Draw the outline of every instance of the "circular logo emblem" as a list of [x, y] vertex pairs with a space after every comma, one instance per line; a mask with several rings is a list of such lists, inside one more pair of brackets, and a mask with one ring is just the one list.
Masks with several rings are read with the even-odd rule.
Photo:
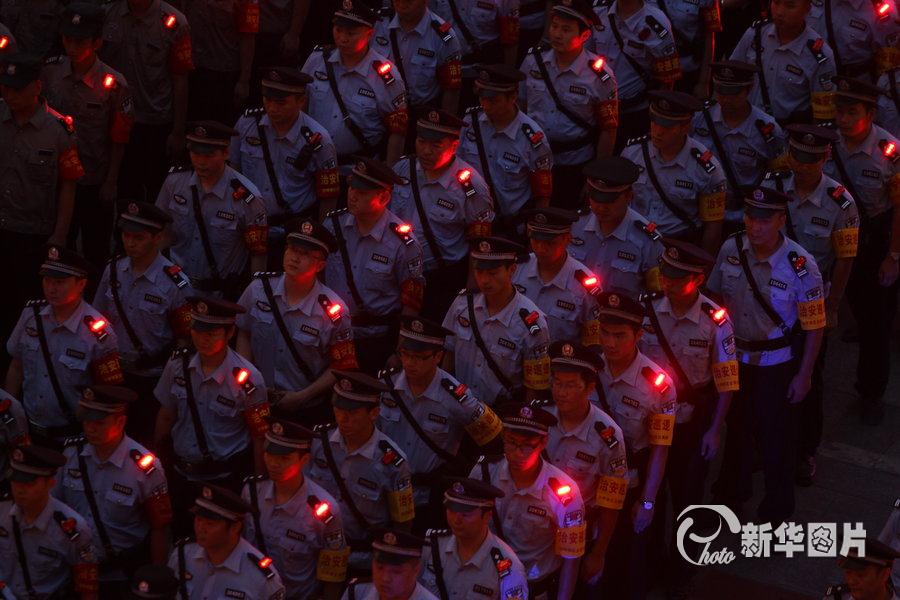
[[394, 533], [390, 532], [386, 532], [383, 536], [383, 541], [384, 543], [392, 546], [397, 544], [397, 537]]
[[277, 422], [273, 423], [271, 428], [273, 433], [277, 435], [279, 435], [283, 434], [283, 427], [281, 423], [280, 422]]
[[719, 73], [721, 78], [728, 79], [733, 79], [734, 75], [732, 70], [731, 69], [726, 67], [727, 68], [722, 68]]
[[665, 99], [661, 99], [658, 101], [658, 105], [661, 109], [665, 110], [669, 110], [670, 108], [670, 103]]
[[24, 460], [24, 455], [21, 449], [15, 449], [12, 456], [14, 461], [21, 462]]
[[519, 416], [523, 418], [529, 419], [533, 417], [533, 413], [530, 407], [526, 406], [525, 406], [521, 408], [519, 412]]
[[348, 379], [342, 379], [339, 384], [342, 390], [348, 391], [352, 391], [353, 386], [352, 382]]
[[478, 77], [480, 81], [484, 81], [486, 82], [490, 80], [490, 76], [488, 72], [485, 70], [480, 70], [479, 73]]
[[849, 81], [843, 79], [839, 81], [838, 85], [839, 89], [844, 90], [846, 90], [845, 91], [850, 89], [850, 85]]
[[455, 494], [462, 495], [465, 493], [465, 489], [462, 483], [458, 481], [453, 484], [452, 489], [452, 490]]
[[677, 260], [679, 257], [679, 252], [677, 248], [673, 247], [669, 247], [666, 251], [666, 255], [671, 258]]
[[438, 112], [433, 110], [429, 112], [428, 117], [429, 121], [433, 123], [439, 123], [440, 121], [440, 116]]
[[620, 298], [615, 294], [611, 294], [608, 298], [608, 302], [609, 306], [614, 308], [619, 306], [620, 304]]
[[352, 11], [353, 9], [353, 5], [352, 0], [343, 0], [342, 5], [343, 10], [348, 11]]
[[150, 586], [149, 582], [145, 581], [140, 581], [138, 585], [138, 591], [142, 593], [148, 593], [150, 590]]
[[202, 497], [208, 500], [212, 499], [213, 495], [213, 491], [211, 488], [204, 486], [202, 490]]
[[356, 168], [357, 172], [361, 174], [365, 174], [367, 168], [365, 163], [361, 161], [359, 161], [356, 166]]
[[812, 134], [808, 133], [803, 137], [803, 143], [808, 144], [810, 145], [815, 143], [815, 138]]
[[11, 64], [7, 66], [6, 73], [9, 75], [15, 75], [16, 73], [16, 66], [17, 65]]
[[57, 247], [53, 246], [51, 246], [48, 250], [48, 258], [51, 260], [58, 260], [59, 258], [59, 251]]
[[281, 75], [277, 71], [273, 70], [269, 72], [269, 79], [273, 81], [281, 81]]
[[201, 126], [197, 126], [194, 131], [195, 135], [200, 136], [202, 137], [207, 135], [207, 132], [205, 128]]
[[304, 234], [311, 234], [313, 230], [313, 225], [311, 222], [307, 221], [301, 225], [301, 232]]
[[74, 14], [71, 20], [71, 23], [76, 26], [80, 24], [81, 20], [81, 15], [77, 14]]
[[207, 314], [208, 312], [208, 307], [206, 303], [201, 301], [197, 303], [195, 308], [195, 312], [199, 314]]
[[480, 252], [490, 252], [491, 250], [491, 246], [489, 242], [485, 240], [484, 240], [479, 243], [479, 248], [478, 248]]
[[537, 213], [534, 218], [534, 221], [539, 224], [544, 224], [547, 222], [547, 218], [545, 214], [543, 213]]
[[137, 204], [135, 203], [130, 203], [128, 206], [128, 210], [129, 214], [136, 215], [139, 213], [139, 208]]
[[417, 320], [413, 320], [411, 324], [411, 328], [413, 332], [419, 333], [423, 333], [424, 329], [424, 325], [421, 321]]
[[569, 358], [574, 355], [574, 349], [571, 344], [565, 343], [562, 347], [561, 351], [563, 356]]
[[82, 395], [85, 400], [91, 401], [95, 399], [95, 394], [92, 388], [88, 387], [83, 390]]
[[765, 196], [761, 189], [757, 189], [753, 191], [753, 195], [752, 196], [755, 201], [763, 201]]

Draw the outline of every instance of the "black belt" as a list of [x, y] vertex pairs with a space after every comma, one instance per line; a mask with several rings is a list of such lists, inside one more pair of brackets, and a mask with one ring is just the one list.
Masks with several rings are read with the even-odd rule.
[[739, 338], [735, 338], [737, 348], [741, 350], [749, 352], [770, 351], [777, 350], [791, 346], [792, 342], [790, 338], [786, 336], [782, 336], [774, 339], [760, 340], [746, 340]]
[[195, 477], [200, 478], [220, 478], [231, 474], [233, 468], [232, 461], [239, 458], [243, 451], [239, 451], [238, 453], [224, 460], [210, 460], [188, 461], [177, 456], [175, 463], [176, 468], [181, 474], [187, 478]]
[[361, 312], [351, 316], [351, 326], [356, 327], [393, 326], [398, 325], [401, 312], [394, 312], [383, 315], [377, 315], [367, 312]]

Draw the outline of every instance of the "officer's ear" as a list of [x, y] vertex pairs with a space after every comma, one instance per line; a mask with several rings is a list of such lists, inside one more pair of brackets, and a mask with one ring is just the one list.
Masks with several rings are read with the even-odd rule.
[[620, 194], [625, 197], [626, 204], [630, 204], [632, 201], [634, 197], [634, 191], [633, 187], [630, 187]]
[[643, 327], [636, 324], [632, 326], [633, 333], [634, 331], [635, 343], [640, 341], [644, 333]]
[[225, 330], [225, 336], [226, 340], [231, 340], [235, 334], [236, 332], [236, 326], [234, 325], [229, 325]]
[[584, 45], [591, 37], [592, 31], [590, 28], [583, 27], [580, 25], [579, 27], [580, 31], [578, 35], [578, 40], [579, 38], [580, 45]]
[[385, 188], [380, 191], [376, 197], [379, 204], [382, 208], [386, 207], [390, 201], [392, 196], [392, 188]]
[[380, 403], [367, 410], [367, 414], [369, 418], [372, 423], [376, 423], [380, 415]]
[[87, 278], [75, 278], [75, 287], [79, 294], [79, 296], [83, 294], [86, 287], [87, 282]]
[[92, 38], [92, 50], [96, 53], [99, 51], [103, 44], [103, 38], [99, 36], [98, 37]]
[[300, 470], [303, 470], [310, 459], [310, 452], [303, 452], [299, 454], [299, 462]]
[[517, 263], [514, 262], [509, 265], [508, 269], [508, 273], [511, 278], [514, 275], [517, 270]]

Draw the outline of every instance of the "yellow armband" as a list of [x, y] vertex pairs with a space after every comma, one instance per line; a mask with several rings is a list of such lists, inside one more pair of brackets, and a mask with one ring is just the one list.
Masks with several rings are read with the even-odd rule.
[[408, 485], [398, 490], [388, 492], [387, 496], [390, 516], [392, 521], [398, 523], [403, 523], [413, 520], [415, 513], [412, 485]]
[[584, 553], [585, 548], [586, 524], [582, 522], [578, 524], [563, 528], [558, 528], [556, 532], [555, 545], [555, 553], [564, 558], [576, 558], [581, 557]]
[[603, 476], [599, 479], [595, 501], [596, 505], [603, 508], [618, 510], [623, 507], [625, 498], [628, 488], [628, 482], [627, 478], [611, 476]]
[[859, 232], [858, 228], [846, 228], [837, 230], [832, 233], [832, 245], [837, 258], [854, 258], [857, 254]]
[[644, 273], [644, 283], [648, 291], [661, 291], [661, 286], [659, 274], [659, 266], [654, 266]]
[[824, 299], [819, 298], [814, 300], [805, 302], [799, 302], [797, 305], [798, 316], [803, 330], [807, 331], [819, 329], [824, 327], [826, 323], [826, 319], [824, 303]]
[[649, 443], [653, 445], [670, 446], [672, 442], [675, 423], [675, 414], [654, 414], [650, 416], [648, 436]]
[[701, 221], [707, 222], [712, 221], [720, 221], [724, 219], [725, 213], [725, 204], [726, 198], [725, 191], [721, 190], [707, 194], [701, 194], [699, 197], [699, 214]]
[[739, 391], [739, 373], [738, 364], [736, 360], [727, 361], [715, 363], [712, 368], [714, 381], [716, 388], [719, 393]]
[[536, 390], [543, 390], [549, 388], [550, 380], [550, 360], [548, 355], [537, 359], [527, 359], [523, 361], [524, 377], [524, 386], [529, 389]]
[[480, 405], [479, 412], [473, 420], [465, 426], [465, 429], [474, 442], [480, 446], [484, 446], [495, 438], [502, 430], [502, 424], [499, 418], [493, 410], [485, 405]]
[[346, 580], [350, 547], [345, 547], [340, 550], [329, 550], [323, 549], [319, 551], [317, 563], [316, 578], [320, 581], [330, 583], [340, 583]]
[[833, 120], [836, 114], [834, 102], [834, 92], [813, 92], [811, 95], [811, 103], [813, 118], [817, 120]]

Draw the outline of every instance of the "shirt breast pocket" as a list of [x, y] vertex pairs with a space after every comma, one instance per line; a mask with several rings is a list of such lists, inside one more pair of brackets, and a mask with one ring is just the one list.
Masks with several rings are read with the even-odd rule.
[[116, 522], [130, 521], [133, 516], [136, 499], [134, 488], [131, 488], [131, 494], [113, 489], [106, 490], [105, 497], [110, 518]]
[[[292, 529], [290, 535], [286, 530], [284, 534], [277, 537], [276, 544], [283, 564], [288, 566], [290, 570], [296, 571], [300, 569], [291, 569], [292, 566], [300, 567], [308, 561], [314, 550], [314, 545], [315, 541], [313, 532], [300, 528], [303, 531], [296, 531]], [[303, 536], [303, 539], [296, 539], [298, 534]], [[293, 528], [298, 528], [298, 524], [294, 523]]]
[[515, 348], [511, 348], [507, 345], [503, 344], [497, 340], [489, 342], [489, 348], [491, 354], [498, 364], [498, 366], [505, 367], [514, 368], [518, 360], [519, 353], [518, 348], [518, 344]]
[[229, 218], [217, 216], [210, 221], [211, 226], [209, 234], [213, 245], [225, 250], [230, 251], [237, 242], [240, 234], [237, 225], [237, 215], [233, 215]]
[[628, 252], [634, 257], [618, 255], [612, 259], [611, 264], [612, 268], [621, 272], [635, 274], [639, 272], [638, 256], [636, 252]]
[[165, 314], [168, 308], [164, 305], [165, 300], [165, 296], [158, 292], [154, 293], [148, 293], [143, 296], [140, 301], [139, 306], [140, 311], [151, 317], [159, 317]]
[[87, 369], [89, 362], [89, 354], [86, 348], [76, 345], [76, 347], [69, 347], [65, 349], [63, 353], [59, 358], [59, 363], [74, 373], [83, 372]]
[[638, 407], [632, 406], [623, 402], [618, 402], [612, 409], [617, 423], [623, 431], [627, 431], [631, 433], [640, 431], [643, 426], [644, 415], [642, 410]]
[[55, 174], [56, 152], [51, 149], [38, 149], [30, 152], [27, 157], [26, 162], [26, 171], [31, 183], [45, 187], [49, 187], [55, 180]]
[[386, 264], [370, 259], [366, 265], [364, 271], [364, 281], [361, 282], [364, 288], [375, 292], [379, 292], [394, 286], [392, 264]]
[[410, 63], [414, 65], [419, 69], [425, 71], [436, 68], [437, 64], [437, 57], [435, 52], [430, 56], [426, 56], [416, 51], [410, 59]]
[[722, 263], [720, 269], [722, 273], [722, 289], [726, 296], [734, 296], [743, 293], [743, 289], [745, 285], [741, 266], [728, 263]]
[[239, 411], [239, 404], [238, 400], [227, 395], [219, 395], [210, 401], [210, 409], [215, 414], [229, 419], [235, 417]]
[[[350, 112], [357, 115], [361, 115], [374, 120], [378, 119], [376, 94], [371, 88], [364, 86], [359, 86], [346, 100], [351, 106], [349, 108]], [[361, 125], [365, 124], [364, 121]]]
[[[779, 288], [771, 287], [769, 294], [772, 306], [783, 319], [787, 315], [791, 315], [794, 311], [794, 305], [796, 301], [793, 293], [787, 289], [783, 290]], [[784, 320], [790, 324], [788, 318]]]

